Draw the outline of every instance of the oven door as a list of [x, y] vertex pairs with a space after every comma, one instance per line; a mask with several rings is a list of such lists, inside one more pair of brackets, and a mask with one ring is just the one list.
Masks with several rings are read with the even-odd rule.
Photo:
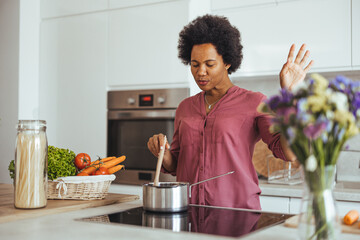
[[[174, 126], [175, 110], [142, 110], [110, 111], [108, 113], [108, 129], [107, 156], [117, 156], [126, 155], [126, 161], [124, 162], [125, 170], [117, 172], [115, 183], [134, 184], [142, 184], [148, 182], [153, 181], [155, 173], [157, 161], [157, 158], [152, 155], [148, 149], [147, 146], [148, 139], [155, 134], [162, 133], [166, 135], [170, 143], [174, 132]], [[176, 181], [173, 176], [161, 174], [161, 181]]]

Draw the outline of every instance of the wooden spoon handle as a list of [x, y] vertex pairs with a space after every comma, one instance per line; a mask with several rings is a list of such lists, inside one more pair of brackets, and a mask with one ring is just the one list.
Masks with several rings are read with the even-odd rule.
[[160, 150], [157, 163], [156, 171], [154, 181], [154, 186], [159, 186], [159, 177], [160, 173], [163, 160], [165, 149], [166, 144], [167, 140], [165, 135], [164, 139], [164, 143], [162, 147], [161, 149], [160, 147]]

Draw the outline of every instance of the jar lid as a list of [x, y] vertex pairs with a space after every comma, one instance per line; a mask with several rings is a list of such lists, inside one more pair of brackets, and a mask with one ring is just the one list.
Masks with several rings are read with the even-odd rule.
[[46, 128], [46, 121], [44, 120], [19, 120], [17, 125], [17, 129], [20, 130], [45, 130]]

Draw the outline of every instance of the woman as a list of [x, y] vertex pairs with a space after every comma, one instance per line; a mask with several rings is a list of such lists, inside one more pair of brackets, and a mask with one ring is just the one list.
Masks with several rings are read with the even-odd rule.
[[[192, 188], [192, 197], [190, 202], [194, 204], [254, 209], [261, 209], [259, 198], [261, 191], [258, 185], [258, 178], [252, 162], [252, 156], [255, 143], [261, 138], [268, 146], [275, 156], [291, 162], [296, 159], [292, 152], [288, 149], [286, 140], [281, 137], [279, 133], [273, 134], [269, 132], [270, 120], [268, 115], [257, 112], [257, 106], [266, 98], [262, 93], [248, 91], [233, 85], [228, 75], [236, 71], [240, 66], [242, 58], [242, 48], [239, 31], [229, 23], [225, 17], [206, 15], [196, 19], [187, 25], [180, 33], [179, 46], [179, 56], [183, 63], [190, 64], [192, 74], [197, 84], [202, 91], [198, 94], [182, 101], [176, 111], [174, 136], [170, 147], [167, 142], [163, 163], [163, 171], [177, 176], [177, 181], [183, 181], [193, 183], [235, 170], [233, 174], [197, 185]], [[293, 62], [295, 45], [292, 45], [287, 60], [280, 73], [280, 84], [282, 88], [291, 88], [304, 79], [313, 62], [304, 67], [310, 51], [305, 51], [305, 44], [301, 48]], [[152, 154], [157, 157], [161, 146], [164, 144], [164, 134], [158, 134], [151, 137], [148, 142], [148, 147]]]

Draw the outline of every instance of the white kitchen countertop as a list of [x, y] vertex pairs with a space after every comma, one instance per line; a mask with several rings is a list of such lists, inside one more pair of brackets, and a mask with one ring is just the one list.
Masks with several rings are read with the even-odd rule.
[[[141, 199], [136, 201], [105, 206], [57, 214], [5, 223], [0, 224], [1, 239], [22, 240], [45, 240], [85, 239], [90, 240], [125, 239], [160, 239], [175, 240], [192, 239], [196, 240], [207, 239], [235, 239], [232, 238], [185, 232], [176, 233], [169, 230], [157, 229], [119, 224], [111, 224], [87, 222], [83, 222], [74, 220], [80, 218], [112, 213], [127, 209], [142, 206]], [[268, 228], [245, 236], [240, 239], [253, 240], [273, 239], [282, 240], [293, 240], [297, 239], [297, 229], [292, 228], [288, 228], [282, 225]], [[341, 234], [341, 240], [352, 240], [359, 239], [359, 235], [345, 234]]]

